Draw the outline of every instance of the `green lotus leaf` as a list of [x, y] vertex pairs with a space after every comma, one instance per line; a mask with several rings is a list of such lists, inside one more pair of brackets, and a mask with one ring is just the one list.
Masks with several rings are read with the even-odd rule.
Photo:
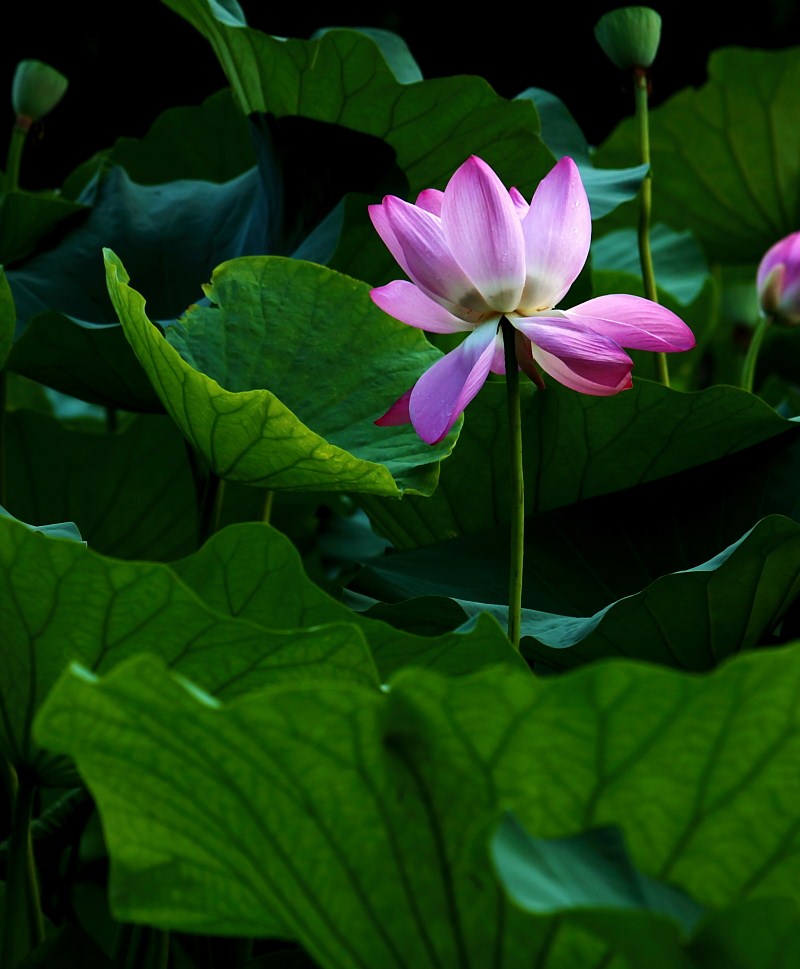
[[26, 411], [14, 411], [7, 416], [7, 500], [16, 517], [26, 521], [76, 521], [85, 540], [95, 551], [128, 559], [167, 559], [186, 554], [197, 544], [197, 518], [194, 486], [180, 434], [166, 416], [141, 415], [116, 433], [108, 434], [93, 430], [66, 429], [59, 420]]
[[783, 898], [756, 898], [710, 917], [702, 923], [687, 950], [699, 967], [735, 966], [739, 969], [791, 969], [795, 960], [793, 941], [800, 926], [800, 907], [795, 899]]
[[0, 516], [0, 615], [7, 617], [3, 634], [4, 647], [0, 661], [0, 747], [13, 764], [34, 769], [41, 783], [63, 786], [69, 774], [64, 764], [38, 749], [29, 736], [32, 716], [61, 672], [74, 660], [91, 669], [103, 670], [136, 653], [153, 653], [209, 691], [223, 695], [245, 692], [259, 683], [309, 677], [342, 677], [363, 684], [378, 684], [374, 665], [362, 633], [354, 626], [338, 620], [306, 629], [269, 627], [216, 611], [200, 599], [163, 564], [108, 559], [73, 541], [49, 538], [12, 519]]
[[54, 538], [60, 538], [77, 542], [83, 542], [79, 529], [75, 522], [68, 521], [45, 524], [35, 525], [17, 518], [6, 509], [0, 505], [0, 517], [17, 522], [30, 530], [44, 534]]
[[[782, 417], [758, 398], [732, 387], [717, 386], [695, 393], [680, 392], [649, 381], [636, 379], [633, 390], [607, 399], [578, 394], [551, 380], [543, 393], [523, 386], [523, 452], [527, 513], [531, 514], [637, 486], [696, 468], [711, 467], [714, 462], [785, 434], [792, 441], [800, 430], [797, 423]], [[432, 497], [421, 500], [409, 495], [400, 503], [365, 497], [360, 500], [376, 527], [396, 545], [405, 548], [442, 541], [507, 522], [509, 505], [507, 416], [504, 383], [489, 381], [468, 407], [455, 453], [442, 465], [439, 486]], [[752, 517], [730, 541], [755, 522]]]
[[[800, 65], [797, 47], [780, 50], [721, 49], [710, 55], [707, 82], [701, 89], [687, 88], [650, 113], [650, 140], [653, 177], [653, 219], [678, 230], [691, 229], [711, 261], [745, 264], [756, 263], [775, 241], [796, 230], [800, 213], [800, 135], [796, 121], [796, 92], [800, 79]], [[635, 120], [630, 119], [619, 126], [597, 153], [596, 162], [610, 166], [628, 163], [638, 154], [638, 137]], [[636, 215], [631, 212], [626, 217], [632, 222]]]
[[152, 562], [128, 562], [103, 556], [79, 542], [50, 539], [12, 518], [0, 515], [0, 615], [6, 618], [0, 672], [0, 748], [15, 764], [30, 766], [44, 784], [62, 785], [66, 767], [35, 748], [30, 739], [30, 719], [61, 672], [74, 660], [99, 672], [140, 651], [154, 654], [213, 694], [232, 695], [248, 691], [261, 683], [299, 678], [342, 678], [373, 685], [384, 678], [403, 665], [431, 667], [449, 675], [462, 675], [487, 666], [506, 665], [527, 669], [495, 621], [486, 616], [471, 633], [428, 637], [412, 635], [356, 614], [324, 593], [305, 575], [297, 552], [285, 536], [265, 525], [252, 523], [229, 527], [211, 538], [199, 552], [170, 567]]
[[688, 897], [642, 874], [632, 863], [619, 830], [613, 827], [594, 829], [572, 837], [548, 839], [532, 837], [512, 814], [505, 814], [490, 843], [491, 857], [500, 877], [512, 898], [527, 911], [546, 914], [577, 908], [610, 908], [659, 912], [676, 920], [687, 934], [696, 926], [703, 910]]
[[620, 169], [603, 169], [594, 167], [593, 157], [586, 139], [565, 104], [554, 94], [538, 88], [527, 88], [517, 98], [531, 101], [535, 106], [541, 122], [541, 138], [556, 158], [570, 155], [578, 166], [590, 204], [593, 219], [600, 219], [622, 204], [635, 198], [638, 194], [643, 180], [649, 169], [647, 163]]
[[[371, 27], [348, 28], [354, 29], [368, 37], [378, 46], [386, 62], [397, 81], [403, 84], [412, 84], [423, 80], [423, 75], [406, 42], [400, 35], [392, 31]], [[327, 27], [314, 32], [311, 39], [318, 39], [333, 28]]]
[[[688, 306], [699, 296], [707, 282], [709, 273], [703, 254], [691, 233], [687, 231], [677, 232], [662, 224], [656, 224], [650, 230], [650, 243], [654, 269], [659, 288], [665, 291], [684, 307]], [[593, 242], [591, 251], [593, 272], [602, 271], [625, 273], [641, 279], [640, 259], [636, 232], [631, 229], [621, 229], [602, 236]], [[670, 360], [679, 359], [683, 354], [672, 356]]]
[[[535, 838], [528, 834], [513, 815], [506, 814], [490, 844], [493, 863], [510, 897], [525, 911], [540, 915], [559, 915], [567, 924], [569, 938], [579, 926], [609, 943], [609, 958], [612, 953], [626, 956], [632, 966], [672, 969], [689, 965], [680, 943], [692, 930], [703, 910], [686, 895], [639, 872], [631, 862], [619, 830], [612, 827], [590, 830], [575, 836], [555, 839]], [[547, 960], [547, 966], [569, 965], [557, 949]], [[575, 947], [580, 945], [579, 937], [570, 940]], [[588, 958], [580, 963], [590, 965], [594, 960]], [[574, 964], [577, 954], [573, 951], [570, 957]]]
[[31, 192], [18, 190], [0, 196], [0, 263], [8, 265], [29, 255], [45, 236], [72, 217], [87, 210], [85, 205], [71, 200], [51, 191]]
[[220, 478], [272, 489], [350, 491], [398, 496], [406, 490], [427, 495], [435, 488], [438, 461], [452, 449], [455, 433], [434, 448], [423, 443], [409, 426], [376, 429], [374, 422], [439, 355], [420, 334], [381, 313], [368, 297], [370, 287], [314, 264], [278, 257], [254, 257], [232, 261], [218, 268], [205, 292], [214, 305], [193, 307], [164, 337], [145, 315], [143, 298], [127, 285], [129, 279], [120, 261], [109, 251], [106, 257], [109, 290], [126, 335], [168, 413], [191, 444]]
[[377, 43], [363, 32], [331, 28], [312, 41], [272, 37], [244, 24], [221, 20], [208, 0], [164, 0], [166, 5], [188, 21], [210, 42], [244, 114], [267, 113], [276, 117], [299, 116], [343, 126], [383, 140], [391, 147], [407, 180], [410, 196], [427, 187], [442, 187], [469, 154], [478, 154], [494, 167], [502, 178], [529, 195], [555, 161], [538, 136], [538, 119], [531, 102], [503, 100], [481, 77], [468, 76], [434, 79], [416, 83], [402, 83], [393, 72]]
[[178, 930], [297, 939], [321, 967], [457, 965], [466, 952], [474, 965], [490, 965], [499, 950], [507, 967], [567, 965], [546, 956], [553, 927], [546, 918], [527, 916], [504, 895], [488, 864], [488, 840], [503, 812], [510, 809], [536, 838], [560, 838], [610, 824], [622, 830], [635, 869], [714, 908], [773, 897], [798, 898], [800, 786], [792, 780], [800, 746], [800, 645], [739, 657], [711, 675], [692, 676], [637, 663], [612, 662], [558, 677], [536, 679], [526, 673], [497, 668], [466, 678], [445, 678], [422, 670], [405, 670], [384, 693], [352, 684], [298, 683], [266, 688], [223, 705], [145, 656], [123, 663], [102, 679], [76, 667], [59, 680], [36, 721], [38, 742], [72, 756], [98, 804], [111, 857], [111, 903], [117, 918]]
[[512, 648], [498, 624], [488, 616], [483, 617], [468, 635], [450, 632], [440, 635], [414, 635], [397, 629], [387, 623], [359, 615], [328, 595], [306, 577], [297, 551], [288, 539], [276, 530], [249, 523], [229, 527], [214, 536], [195, 554], [171, 564], [170, 569], [213, 610], [273, 629], [307, 628], [325, 623], [354, 622], [366, 638], [381, 677], [385, 679], [404, 666], [428, 667], [447, 675], [465, 675], [487, 666], [507, 664], [524, 669], [524, 663]]
[[[609, 656], [625, 656], [689, 670], [706, 670], [736, 652], [768, 644], [785, 613], [800, 595], [797, 561], [800, 553], [800, 524], [775, 514], [762, 520], [750, 532], [709, 560], [666, 574], [653, 559], [651, 544], [679, 545], [680, 536], [634, 527], [640, 538], [638, 548], [627, 531], [612, 525], [610, 532], [592, 534], [592, 517], [604, 514], [596, 506], [572, 521], [565, 515], [533, 522], [526, 534], [526, 568], [523, 581], [523, 632], [526, 654], [550, 667], [566, 668]], [[458, 603], [470, 617], [486, 612], [507, 623], [507, 537], [491, 531], [370, 561], [355, 589], [387, 602], [445, 594]]]
[[106, 290], [101, 248], [113, 240], [136, 273], [153, 284], [151, 308], [161, 322], [174, 319], [203, 294], [201, 288], [217, 262], [243, 253], [265, 251], [269, 219], [257, 172], [251, 171], [221, 186], [205, 181], [177, 181], [164, 185], [137, 185], [117, 166], [98, 182], [93, 208], [86, 220], [55, 247], [28, 260], [8, 275], [18, 311], [17, 340], [9, 358], [9, 368], [74, 396], [131, 410], [158, 410], [158, 401], [122, 334]]
[[[549, 665], [569, 667], [607, 656], [627, 656], [689, 670], [707, 670], [735, 652], [769, 644], [784, 615], [800, 595], [800, 575], [796, 569], [800, 547], [800, 525], [776, 515], [763, 519], [751, 532], [713, 558], [692, 569], [660, 577], [636, 595], [617, 601], [588, 619], [530, 614], [524, 630], [540, 641], [532, 645], [529, 653]], [[541, 645], [558, 647], [556, 655]]]
[[108, 153], [108, 162], [124, 168], [132, 180], [141, 185], [163, 184], [180, 179], [188, 179], [224, 183], [234, 179], [253, 167], [256, 162], [251, 135], [246, 121], [233, 101], [230, 89], [225, 88], [196, 106], [171, 108], [159, 115], [142, 139], [119, 137]]

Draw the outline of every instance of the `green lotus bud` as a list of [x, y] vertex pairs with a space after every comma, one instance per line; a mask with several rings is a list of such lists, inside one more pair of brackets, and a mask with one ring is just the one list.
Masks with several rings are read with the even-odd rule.
[[37, 121], [46, 115], [59, 103], [68, 86], [68, 79], [54, 68], [42, 62], [34, 60], [23, 60], [18, 65], [13, 79], [12, 92], [12, 105], [18, 119], [25, 119], [31, 122]]
[[645, 69], [650, 67], [654, 60], [659, 46], [661, 29], [661, 16], [649, 7], [632, 6], [614, 10], [602, 16], [595, 27], [595, 36], [600, 46], [612, 62], [622, 70], [637, 68]]

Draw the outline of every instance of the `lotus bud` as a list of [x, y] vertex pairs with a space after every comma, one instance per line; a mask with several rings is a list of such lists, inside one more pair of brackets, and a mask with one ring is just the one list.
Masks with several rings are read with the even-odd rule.
[[14, 76], [12, 90], [12, 104], [17, 117], [17, 123], [25, 127], [47, 115], [60, 101], [68, 86], [68, 79], [54, 68], [38, 60], [23, 60], [18, 65]]
[[612, 62], [621, 70], [646, 69], [652, 65], [659, 46], [661, 30], [661, 16], [649, 7], [632, 6], [614, 10], [602, 16], [595, 27], [595, 36], [600, 46]]
[[763, 313], [778, 323], [792, 326], [800, 325], [800, 232], [794, 232], [776, 243], [766, 252], [758, 267], [756, 285], [759, 303]]

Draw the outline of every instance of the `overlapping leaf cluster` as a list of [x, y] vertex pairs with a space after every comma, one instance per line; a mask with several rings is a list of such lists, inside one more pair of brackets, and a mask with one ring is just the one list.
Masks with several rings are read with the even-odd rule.
[[790, 966], [798, 921], [800, 783], [800, 460], [797, 333], [768, 333], [754, 395], [736, 388], [746, 335], [755, 323], [754, 268], [766, 248], [798, 224], [797, 52], [717, 51], [707, 86], [678, 96], [652, 115], [656, 271], [662, 299], [696, 331], [698, 348], [672, 361], [672, 388], [661, 386], [643, 355], [633, 390], [611, 398], [584, 397], [555, 384], [523, 394], [527, 518], [522, 656], [505, 639], [508, 478], [503, 382], [490, 380], [446, 440], [431, 449], [409, 427], [377, 428], [373, 422], [447, 346], [385, 316], [369, 299], [369, 288], [392, 279], [394, 265], [366, 219], [367, 203], [443, 185], [468, 154], [478, 154], [527, 196], [562, 153], [580, 163], [596, 220], [590, 268], [575, 285], [585, 295], [641, 291], [635, 241], [637, 168], [634, 129], [625, 122], [599, 151], [591, 150], [558, 98], [535, 89], [507, 102], [476, 76], [423, 81], [402, 40], [379, 31], [325, 30], [311, 40], [279, 39], [251, 29], [232, 0], [164, 0], [213, 46], [229, 86], [201, 105], [167, 111], [140, 142], [124, 138], [74, 173], [59, 193], [8, 192], [1, 200], [0, 353], [6, 390], [0, 528], [0, 749], [19, 788], [38, 792], [34, 838], [47, 940], [10, 941], [15, 841], [6, 840], [5, 958], [10, 965], [36, 943], [36, 965], [96, 964], [149, 965], [168, 931], [174, 965], [275, 967], [635, 967]]

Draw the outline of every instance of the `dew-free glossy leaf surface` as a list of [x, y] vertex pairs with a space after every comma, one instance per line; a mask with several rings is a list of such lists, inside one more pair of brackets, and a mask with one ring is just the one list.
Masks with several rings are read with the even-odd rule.
[[206, 290], [213, 307], [193, 307], [165, 339], [145, 315], [143, 298], [128, 285], [128, 276], [117, 256], [107, 253], [108, 287], [129, 341], [169, 414], [189, 441], [221, 478], [270, 489], [352, 491], [397, 496], [407, 489], [426, 495], [434, 489], [438, 468], [435, 463], [451, 451], [455, 434], [433, 448], [423, 443], [409, 426], [378, 428], [373, 423], [439, 355], [420, 334], [381, 313], [368, 297], [368, 286], [311, 263], [277, 257], [256, 257], [232, 261], [218, 268]]
[[618, 601], [586, 620], [531, 615], [526, 629], [541, 642], [559, 648], [557, 655], [538, 644], [531, 645], [530, 655], [556, 667], [569, 667], [603, 657], [626, 656], [689, 670], [707, 670], [734, 653], [770, 643], [785, 613], [800, 595], [800, 525], [774, 515], [759, 522], [752, 532], [708, 562], [690, 570], [662, 576], [637, 594]]
[[[38, 741], [73, 756], [100, 806], [112, 861], [112, 904], [118, 917], [193, 931], [278, 935], [298, 939], [323, 967], [467, 965], [466, 952], [477, 965], [529, 966], [542, 942], [543, 925], [509, 906], [486, 866], [486, 840], [503, 810], [510, 808], [536, 837], [559, 837], [606, 824], [622, 828], [634, 865], [648, 876], [685, 890], [704, 906], [725, 906], [751, 897], [796, 896], [800, 863], [797, 823], [800, 789], [794, 768], [800, 749], [800, 653], [796, 646], [737, 658], [710, 676], [691, 676], [640, 664], [614, 663], [539, 681], [527, 674], [494, 668], [470, 678], [448, 679], [415, 669], [397, 676], [388, 693], [346, 685], [302, 684], [257, 691], [223, 707], [177, 681], [150, 657], [119, 666], [101, 681], [80, 670], [63, 676], [37, 721]], [[206, 795], [200, 804], [194, 793], [200, 783]]]
[[204, 603], [163, 564], [107, 559], [74, 542], [47, 538], [12, 520], [0, 517], [0, 613], [4, 618], [4, 646], [0, 660], [1, 745], [14, 764], [33, 766], [44, 783], [60, 784], [62, 766], [37, 749], [30, 737], [31, 718], [54, 682], [70, 662], [77, 661], [92, 669], [107, 669], [135, 653], [152, 653], [212, 692], [235, 694], [247, 690], [257, 683], [295, 677], [343, 677], [369, 685], [378, 681], [363, 637], [355, 627], [341, 622], [305, 629], [275, 629], [219, 613]]
[[35, 765], [43, 782], [58, 783], [61, 767], [30, 745], [29, 721], [59, 674], [72, 660], [101, 671], [138, 652], [154, 653], [213, 693], [233, 695], [261, 683], [295, 677], [345, 677], [370, 685], [384, 679], [403, 666], [431, 667], [447, 675], [463, 675], [487, 666], [506, 665], [525, 671], [526, 667], [494, 619], [484, 617], [469, 634], [450, 633], [432, 637], [413, 635], [355, 613], [325, 594], [305, 575], [297, 551], [285, 536], [263, 524], [234, 525], [213, 536], [199, 552], [170, 566], [108, 558], [79, 543], [47, 540], [16, 520], [0, 517], [0, 613], [4, 618], [4, 647], [0, 669], [1, 745], [14, 762]]

